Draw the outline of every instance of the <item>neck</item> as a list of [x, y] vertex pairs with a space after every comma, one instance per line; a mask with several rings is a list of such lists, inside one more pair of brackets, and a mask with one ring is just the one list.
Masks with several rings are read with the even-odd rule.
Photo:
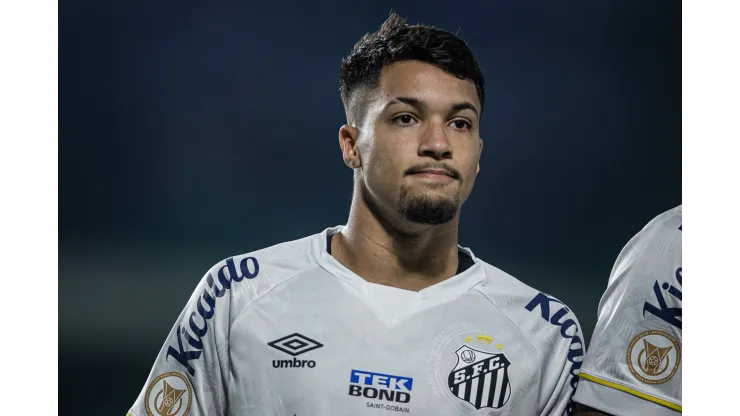
[[393, 224], [392, 220], [384, 220], [381, 214], [374, 212], [363, 202], [362, 198], [355, 195], [346, 227], [332, 239], [332, 253], [336, 260], [367, 281], [408, 290], [417, 291], [447, 279], [455, 275], [458, 265], [458, 216], [446, 224], [422, 226], [415, 224], [402, 227]]

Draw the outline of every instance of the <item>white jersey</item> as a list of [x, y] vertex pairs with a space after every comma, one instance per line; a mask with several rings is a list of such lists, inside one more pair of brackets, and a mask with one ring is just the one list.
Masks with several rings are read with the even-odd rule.
[[475, 257], [469, 249], [459, 248], [470, 261], [470, 267], [453, 277], [417, 292], [369, 283], [340, 264], [327, 251], [327, 238], [342, 229], [335, 227], [313, 236], [230, 258], [217, 264], [205, 275], [169, 335], [138, 398], [129, 411], [131, 416], [312, 415], [369, 415], [406, 413], [420, 415], [569, 415], [584, 350], [580, 326], [574, 314], [558, 300], [540, 292]]
[[681, 412], [682, 400], [682, 352], [682, 207], [679, 206], [658, 216], [644, 227], [622, 250], [613, 268], [607, 288], [599, 304], [598, 321], [580, 373], [581, 380], [574, 401], [614, 415], [676, 415]]

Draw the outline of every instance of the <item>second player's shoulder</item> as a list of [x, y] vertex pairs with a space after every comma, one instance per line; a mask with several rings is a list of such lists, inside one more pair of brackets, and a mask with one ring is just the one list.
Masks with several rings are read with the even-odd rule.
[[680, 249], [682, 229], [682, 206], [680, 205], [658, 215], [651, 220], [630, 239], [620, 254], [620, 258], [627, 260], [631, 257], [636, 256], [640, 256], [646, 253], [660, 253], [666, 251]]
[[615, 262], [611, 272], [608, 284], [609, 289], [613, 290], [618, 286], [624, 286], [625, 290], [641, 292], [651, 292], [656, 275], [664, 275], [666, 271], [671, 272], [680, 267], [682, 252], [682, 207], [680, 205], [670, 210], [666, 211], [655, 217], [630, 239], [620, 252]]
[[642, 230], [646, 232], [664, 232], [678, 230], [682, 230], [682, 205], [679, 205], [658, 215], [648, 222]]
[[644, 228], [636, 235], [637, 238], [648, 243], [655, 241], [666, 240], [676, 241], [680, 243], [680, 239], [682, 232], [682, 205], [659, 214], [646, 224]]

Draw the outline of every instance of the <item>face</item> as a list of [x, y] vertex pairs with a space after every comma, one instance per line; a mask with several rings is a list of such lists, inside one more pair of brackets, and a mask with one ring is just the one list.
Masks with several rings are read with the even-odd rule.
[[365, 202], [407, 221], [422, 224], [441, 224], [452, 220], [471, 191], [478, 171], [482, 144], [479, 134], [480, 104], [474, 84], [468, 80], [461, 80], [432, 65], [416, 61], [404, 61], [387, 66], [381, 73], [378, 87], [365, 95], [365, 115], [356, 126], [343, 126], [340, 132], [340, 141], [346, 163], [356, 170], [355, 185], [360, 187]]

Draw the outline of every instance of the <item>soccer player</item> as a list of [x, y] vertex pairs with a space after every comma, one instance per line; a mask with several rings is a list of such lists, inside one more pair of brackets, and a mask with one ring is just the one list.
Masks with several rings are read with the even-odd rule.
[[377, 32], [363, 36], [341, 63], [340, 90], [348, 122], [337, 132], [343, 159], [354, 175], [353, 197], [347, 223], [304, 238], [226, 259], [207, 271], [169, 335], [138, 398], [130, 410], [130, 416], [307, 415], [365, 415], [410, 413], [420, 415], [561, 415], [569, 411], [577, 380], [576, 374], [584, 351], [578, 320], [564, 304], [477, 258], [470, 249], [457, 245], [460, 208], [473, 189], [482, 149], [479, 127], [484, 101], [484, 78], [470, 49], [454, 34], [423, 25], [410, 26], [393, 13]]
[[628, 242], [618, 257], [612, 271], [607, 288], [599, 304], [598, 320], [590, 346], [579, 375], [581, 379], [574, 400], [579, 403], [579, 414], [586, 416], [611, 415], [619, 416], [636, 415], [670, 416], [681, 413], [682, 393], [681, 375], [682, 315], [682, 205], [656, 217]]

